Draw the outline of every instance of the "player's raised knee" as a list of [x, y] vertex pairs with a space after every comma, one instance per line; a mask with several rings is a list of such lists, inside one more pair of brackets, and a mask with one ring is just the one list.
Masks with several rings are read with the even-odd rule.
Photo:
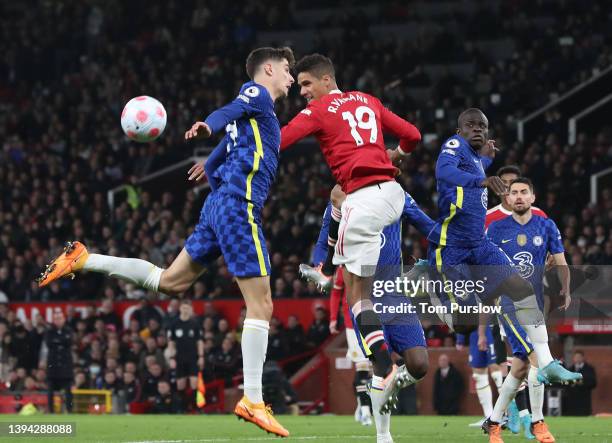
[[504, 292], [513, 300], [521, 300], [529, 296], [534, 294], [534, 290], [532, 285], [526, 280], [522, 278], [518, 275], [513, 275], [504, 282]]
[[423, 355], [412, 356], [409, 361], [406, 361], [406, 367], [408, 371], [414, 378], [419, 379], [423, 378], [427, 374], [429, 367], [429, 361], [428, 356], [426, 352], [424, 352]]
[[333, 206], [337, 208], [341, 208], [343, 202], [346, 198], [346, 194], [342, 191], [342, 189], [339, 185], [335, 185], [330, 194], [330, 199], [332, 203]]

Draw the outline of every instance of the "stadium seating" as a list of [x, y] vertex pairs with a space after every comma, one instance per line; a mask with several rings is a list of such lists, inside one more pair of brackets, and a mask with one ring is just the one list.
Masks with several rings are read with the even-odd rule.
[[[112, 0], [94, 5], [82, 2], [3, 2], [0, 6], [0, 142], [0, 300], [5, 301], [42, 301], [140, 298], [144, 293], [129, 285], [90, 275], [55, 283], [41, 291], [33, 281], [49, 257], [58, 254], [64, 241], [78, 238], [95, 251], [116, 255], [141, 257], [163, 266], [172, 262], [197, 219], [204, 196], [193, 191], [153, 193], [137, 191], [139, 178], [191, 156], [194, 147], [182, 143], [182, 132], [209, 111], [232, 99], [245, 77], [243, 65], [253, 39], [262, 44], [291, 44], [299, 54], [318, 50], [334, 59], [341, 88], [359, 89], [379, 95], [392, 110], [414, 122], [425, 134], [425, 142], [402, 166], [401, 184], [431, 216], [436, 216], [433, 167], [440, 141], [454, 132], [456, 115], [467, 106], [479, 106], [488, 114], [496, 141], [503, 149], [493, 168], [518, 163], [535, 182], [539, 206], [556, 220], [562, 232], [571, 264], [603, 264], [612, 262], [612, 199], [608, 188], [596, 206], [589, 203], [586, 177], [612, 165], [612, 132], [609, 127], [597, 132], [580, 134], [575, 145], [567, 145], [553, 111], [541, 135], [522, 144], [516, 141], [515, 121], [612, 64], [610, 28], [604, 0], [487, 2], [467, 11], [464, 2], [418, 2], [404, 7], [403, 2], [360, 3], [347, 14], [325, 2], [228, 2], [170, 1], [148, 7], [149, 2]], [[317, 291], [297, 278], [297, 264], [307, 261], [333, 181], [316, 147], [309, 141], [285, 155], [263, 216], [272, 264], [273, 297], [315, 297]], [[118, 115], [128, 98], [145, 93], [163, 101], [169, 117], [167, 130], [159, 142], [151, 145], [133, 145], [122, 135]], [[221, 258], [185, 296], [200, 299], [238, 296], [237, 290]], [[0, 360], [4, 378], [26, 383], [16, 369], [23, 366], [18, 349], [3, 343], [18, 327], [14, 314], [0, 311], [0, 323], [6, 323]], [[411, 228], [404, 232], [403, 253], [424, 258], [427, 243]], [[133, 184], [139, 199], [108, 205], [106, 192], [122, 184]], [[284, 123], [304, 106], [296, 92], [278, 108], [278, 116]], [[92, 342], [78, 342], [79, 352], [91, 359]], [[101, 330], [98, 340], [105, 351], [110, 338]], [[38, 375], [32, 365], [33, 378], [44, 386], [44, 374]], [[37, 327], [27, 324], [28, 334], [35, 340]]]

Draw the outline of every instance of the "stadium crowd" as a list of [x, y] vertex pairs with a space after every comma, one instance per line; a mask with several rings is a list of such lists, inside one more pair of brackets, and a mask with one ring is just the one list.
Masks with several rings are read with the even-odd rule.
[[[570, 264], [612, 264], [612, 189], [604, 189], [599, 205], [588, 205], [587, 177], [612, 164], [612, 130], [608, 127], [596, 134], [581, 134], [573, 147], [560, 138], [560, 121], [553, 110], [548, 114], [548, 126], [538, 139], [523, 145], [515, 140], [515, 121], [611, 63], [611, 31], [604, 13], [606, 1], [503, 1], [456, 17], [440, 17], [434, 26], [422, 26], [416, 39], [378, 37], [356, 7], [351, 13], [331, 14], [307, 26], [299, 19], [304, 2], [167, 1], [149, 7], [144, 1], [110, 1], [101, 3], [36, 1], [38, 8], [18, 2], [0, 3], [0, 141], [0, 301], [48, 301], [104, 298], [103, 309], [114, 300], [152, 296], [128, 284], [93, 275], [55, 282], [41, 291], [34, 280], [47, 260], [60, 253], [64, 240], [81, 239], [91, 250], [112, 255], [141, 257], [163, 267], [174, 259], [197, 219], [204, 196], [191, 189], [181, 194], [139, 192], [137, 198], [109, 207], [106, 192], [191, 155], [192, 147], [182, 143], [182, 134], [195, 119], [232, 99], [244, 79], [244, 60], [259, 32], [340, 27], [342, 38], [332, 39], [320, 33], [312, 47], [335, 60], [340, 87], [360, 89], [381, 97], [392, 110], [410, 120], [426, 134], [433, 134], [404, 163], [399, 181], [431, 217], [436, 217], [434, 165], [441, 141], [453, 133], [459, 109], [479, 105], [490, 118], [495, 139], [502, 150], [491, 171], [505, 164], [519, 164], [535, 184], [539, 205], [560, 226]], [[331, 186], [331, 176], [315, 146], [303, 146], [285, 156], [263, 216], [272, 267], [273, 297], [316, 297], [316, 289], [297, 278], [298, 263], [308, 261]], [[77, 360], [75, 383], [80, 387], [124, 387], [137, 382], [142, 399], [156, 394], [158, 377], [172, 378], [172, 364], [165, 356], [164, 318], [135, 320], [125, 332], [106, 310], [82, 320], [69, 319], [75, 331]], [[11, 388], [44, 388], [45, 374], [37, 359], [44, 323], [41, 317], [26, 325], [0, 304], [1, 364]], [[157, 143], [146, 145], [131, 144], [122, 134], [118, 115], [129, 97], [145, 93], [163, 102], [170, 118], [166, 132]], [[240, 331], [228, 331], [223, 319], [206, 316], [203, 320], [209, 376], [231, 379], [240, 363], [236, 345]], [[238, 296], [239, 291], [220, 258], [185, 296], [196, 300]], [[420, 21], [418, 10], [394, 1], [380, 3], [374, 12], [378, 24]], [[427, 64], [473, 62], [478, 73], [474, 82], [448, 71], [434, 80], [427, 73]], [[480, 49], [479, 42], [501, 33], [515, 44], [511, 57], [498, 61]], [[425, 258], [427, 243], [410, 227], [404, 231], [403, 253]], [[279, 106], [278, 116], [284, 123], [305, 105], [296, 93]], [[279, 324], [271, 329], [271, 354], [280, 358], [299, 348], [274, 341]], [[480, 31], [457, 40], [451, 31], [461, 25]], [[413, 99], [408, 90], [428, 87], [428, 100]], [[427, 335], [447, 344], [449, 339], [433, 327]], [[558, 17], [544, 26], [534, 18]]]
[[[177, 385], [177, 362], [168, 345], [169, 336], [168, 332], [179, 315], [179, 299], [172, 299], [163, 315], [143, 296], [139, 308], [133, 312], [129, 326], [125, 328], [113, 308], [113, 299], [105, 298], [98, 309], [92, 303], [86, 316], [81, 317], [71, 306], [67, 309], [66, 324], [73, 331], [71, 348], [73, 365], [73, 389], [107, 389], [125, 405], [135, 402], [150, 402], [153, 406], [168, 392], [176, 397], [175, 406], [169, 412], [185, 411], [190, 405], [191, 396], [181, 398]], [[13, 392], [30, 391], [47, 391], [47, 360], [49, 352], [44, 339], [49, 326], [39, 313], [32, 321], [21, 322], [5, 304], [0, 304], [0, 389]], [[241, 366], [240, 339], [245, 312], [243, 308], [236, 329], [230, 329], [228, 320], [216, 312], [212, 304], [207, 304], [203, 316], [195, 316], [203, 331], [205, 360], [202, 372], [204, 381], [223, 380], [226, 386], [232, 386]], [[289, 316], [286, 326], [276, 316], [271, 320], [267, 361], [280, 361], [316, 348], [330, 336], [326, 310], [319, 308], [309, 329], [305, 331], [296, 316]]]
[[[0, 65], [0, 95], [4, 112], [0, 114], [0, 135], [4, 143], [0, 156], [0, 217], [0, 291], [11, 301], [26, 301], [95, 298], [106, 293], [117, 297], [134, 296], [134, 289], [93, 276], [55, 284], [40, 292], [33, 281], [48, 258], [57, 254], [65, 240], [80, 239], [94, 250], [117, 255], [142, 257], [162, 266], [171, 262], [197, 219], [203, 197], [190, 190], [183, 195], [142, 193], [132, 207], [126, 202], [110, 209], [105, 192], [190, 155], [191, 148], [181, 142], [183, 130], [199, 115], [230, 100], [244, 78], [242, 64], [252, 38], [264, 30], [300, 29], [299, 2], [280, 5], [275, 2], [246, 2], [242, 5], [224, 2], [168, 2], [140, 10], [138, 2], [111, 2], [92, 6], [68, 2], [41, 3], [35, 10], [16, 4], [2, 4], [3, 59]], [[585, 177], [611, 164], [611, 136], [609, 128], [596, 135], [582, 135], [575, 146], [567, 146], [558, 136], [560, 125], [551, 111], [548, 128], [538, 140], [525, 145], [517, 144], [510, 122], [609, 63], [609, 27], [602, 26], [601, 1], [585, 2], [534, 2], [530, 15], [510, 13], [520, 11], [521, 2], [505, 3], [487, 14], [475, 13], [468, 16], [485, 34], [471, 35], [461, 48], [449, 32], [424, 32], [417, 41], [368, 38], [368, 32], [353, 33], [357, 13], [323, 17], [312, 26], [343, 28], [344, 38], [336, 41], [315, 40], [314, 48], [330, 55], [337, 65], [340, 86], [362, 89], [381, 96], [392, 109], [415, 123], [424, 133], [433, 132], [438, 136], [423, 144], [404, 165], [400, 181], [430, 215], [435, 216], [433, 166], [440, 141], [452, 133], [458, 109], [474, 104], [480, 105], [490, 117], [494, 136], [503, 150], [494, 167], [517, 162], [535, 182], [539, 204], [561, 226], [572, 263], [605, 263], [612, 254], [609, 198], [603, 198], [601, 207], [587, 206]], [[273, 268], [273, 295], [298, 297], [315, 295], [314, 288], [301, 282], [296, 275], [297, 263], [307, 261], [332, 182], [320, 155], [307, 152], [290, 153], [283, 162], [264, 215]], [[154, 145], [138, 145], [128, 142], [117, 123], [121, 105], [132, 96], [145, 92], [163, 101], [170, 117], [166, 134]], [[451, 59], [477, 62], [480, 82], [489, 82], [499, 99], [491, 100], [459, 77], [445, 74], [433, 85], [424, 71], [401, 79], [396, 76], [452, 55]], [[190, 297], [203, 298], [238, 295], [222, 261], [193, 288]], [[511, 59], [495, 62], [475, 49], [480, 38], [495, 36], [498, 23], [515, 42], [517, 52]], [[392, 3], [382, 3], [375, 13], [385, 23], [418, 19], [418, 12]], [[423, 258], [427, 244], [411, 229], [406, 232], [405, 252]], [[281, 106], [279, 117], [285, 122], [304, 105], [295, 94]], [[405, 91], [414, 85], [430, 87], [431, 102], [414, 103]], [[535, 26], [537, 16], [565, 17], [542, 29]], [[194, 50], [194, 41], [207, 40], [207, 50]], [[559, 35], [571, 37], [573, 44], [556, 42]], [[45, 49], [61, 45], [60, 53]], [[454, 18], [444, 17], [452, 30]], [[406, 67], [407, 60], [420, 63]]]

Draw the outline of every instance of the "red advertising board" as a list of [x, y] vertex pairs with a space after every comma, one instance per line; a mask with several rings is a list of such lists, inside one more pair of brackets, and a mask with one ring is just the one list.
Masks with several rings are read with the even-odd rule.
[[[54, 309], [60, 307], [65, 313], [67, 306], [73, 306], [82, 319], [87, 315], [87, 307], [92, 305], [99, 306], [101, 302], [91, 301], [69, 301], [65, 302], [27, 303], [9, 303], [10, 309], [16, 312], [18, 318], [22, 320], [30, 320], [39, 313], [49, 322], [52, 320], [52, 313]], [[274, 315], [285, 323], [289, 315], [296, 315], [305, 329], [309, 327], [313, 320], [316, 307], [321, 306], [328, 308], [328, 300], [321, 298], [307, 299], [280, 299], [274, 300]], [[231, 327], [235, 327], [244, 303], [241, 299], [235, 300], [193, 301], [194, 312], [199, 315], [205, 311], [205, 305], [210, 304], [220, 314], [227, 319]], [[130, 318], [139, 306], [139, 301], [119, 301], [114, 304], [115, 311], [122, 319], [124, 327], [128, 326]], [[168, 302], [164, 301], [153, 302], [161, 313], [165, 312]]]

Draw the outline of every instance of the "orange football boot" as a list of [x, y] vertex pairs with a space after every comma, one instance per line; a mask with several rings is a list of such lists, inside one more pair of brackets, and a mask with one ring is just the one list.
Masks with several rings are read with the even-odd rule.
[[546, 424], [543, 420], [541, 420], [532, 424], [532, 432], [538, 442], [543, 443], [555, 443], [555, 438], [550, 432]]
[[89, 255], [84, 245], [77, 241], [67, 243], [62, 253], [46, 267], [37, 280], [39, 287], [42, 287], [47, 285], [53, 281], [65, 276], [69, 276], [74, 279], [74, 272], [82, 269]]
[[251, 422], [269, 433], [271, 433], [281, 437], [288, 437], [289, 433], [273, 416], [270, 406], [266, 406], [263, 402], [255, 404], [248, 400], [246, 396], [243, 396], [241, 400], [235, 405], [234, 414], [240, 419]]
[[482, 429], [485, 433], [489, 435], [489, 443], [504, 443], [501, 435], [502, 433], [502, 426], [498, 423], [492, 422], [489, 417], [488, 419], [484, 421], [482, 425]]

